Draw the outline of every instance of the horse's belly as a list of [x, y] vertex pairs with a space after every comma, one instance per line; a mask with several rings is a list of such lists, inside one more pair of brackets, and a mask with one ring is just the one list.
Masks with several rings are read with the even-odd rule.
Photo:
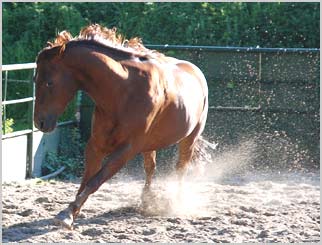
[[199, 122], [200, 118], [203, 108], [203, 101], [204, 97], [200, 94], [198, 90], [196, 90], [191, 94], [185, 94], [185, 91], [181, 91], [181, 93], [173, 103], [168, 106], [156, 120], [153, 126], [149, 132], [148, 131], [148, 136], [145, 141], [146, 142], [145, 147], [148, 150], [152, 150], [162, 148], [178, 142], [182, 139], [186, 137], [191, 134], [191, 133]]
[[150, 151], [160, 149], [179, 142], [180, 140], [189, 135], [190, 128], [187, 128], [186, 125], [181, 125], [176, 122], [174, 122], [170, 124], [162, 124], [162, 121], [159, 126], [155, 128], [152, 132], [150, 132], [148, 137], [146, 137], [144, 146], [142, 151]]

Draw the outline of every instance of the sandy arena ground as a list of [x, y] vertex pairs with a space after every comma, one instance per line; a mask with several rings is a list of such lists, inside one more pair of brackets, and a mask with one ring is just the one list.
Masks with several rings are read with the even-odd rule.
[[213, 177], [188, 179], [183, 188], [179, 190], [178, 183], [171, 178], [157, 178], [153, 184], [153, 194], [149, 199], [147, 206], [143, 207], [141, 196], [144, 182], [142, 178], [135, 178], [127, 176], [121, 173], [105, 184], [95, 193], [86, 202], [75, 224], [74, 230], [68, 230], [55, 226], [53, 222], [53, 217], [73, 200], [79, 185], [79, 180], [73, 182], [28, 180], [22, 183], [10, 183], [2, 185], [2, 209], [3, 221], [2, 226], [3, 238], [2, 242], [17, 242], [22, 243], [47, 242], [95, 242], [99, 243], [108, 242], [210, 242], [236, 243], [243, 242], [320, 242], [320, 174], [309, 173], [303, 174], [287, 173], [259, 173], [249, 172], [242, 174], [234, 174], [218, 178]]

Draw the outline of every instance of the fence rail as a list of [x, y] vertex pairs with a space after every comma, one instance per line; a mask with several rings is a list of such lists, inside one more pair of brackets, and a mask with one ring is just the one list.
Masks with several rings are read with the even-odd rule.
[[34, 101], [34, 97], [27, 97], [25, 98], [19, 99], [7, 101], [2, 101], [2, 105], [7, 105], [14, 104], [23, 103], [27, 102]]
[[22, 64], [16, 64], [2, 65], [2, 71], [9, 71], [18, 70], [31, 69], [35, 69], [36, 67], [36, 63], [26, 63]]
[[208, 51], [216, 51], [237, 52], [243, 52], [264, 53], [319, 53], [321, 49], [315, 48], [271, 48], [249, 47], [232, 47], [210, 46], [202, 46], [180, 45], [169, 45], [165, 44], [167, 45], [145, 45], [147, 48], [161, 50], [187, 50]]

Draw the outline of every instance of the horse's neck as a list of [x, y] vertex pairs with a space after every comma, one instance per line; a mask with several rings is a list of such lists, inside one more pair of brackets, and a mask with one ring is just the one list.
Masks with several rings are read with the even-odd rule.
[[105, 106], [111, 109], [118, 100], [114, 98], [119, 98], [120, 94], [125, 89], [122, 89], [122, 80], [127, 79], [127, 72], [120, 63], [109, 57], [105, 54], [101, 54], [97, 52], [90, 52], [90, 50], [82, 48], [82, 49], [76, 50], [69, 52], [69, 56], [66, 61], [72, 66], [73, 72], [80, 84], [80, 89], [85, 91], [94, 100], [96, 105], [104, 107]]

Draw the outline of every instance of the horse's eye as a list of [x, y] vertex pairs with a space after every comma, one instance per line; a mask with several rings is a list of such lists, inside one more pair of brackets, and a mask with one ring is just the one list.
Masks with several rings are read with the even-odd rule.
[[46, 83], [46, 87], [52, 87], [53, 86], [53, 82], [50, 81]]

